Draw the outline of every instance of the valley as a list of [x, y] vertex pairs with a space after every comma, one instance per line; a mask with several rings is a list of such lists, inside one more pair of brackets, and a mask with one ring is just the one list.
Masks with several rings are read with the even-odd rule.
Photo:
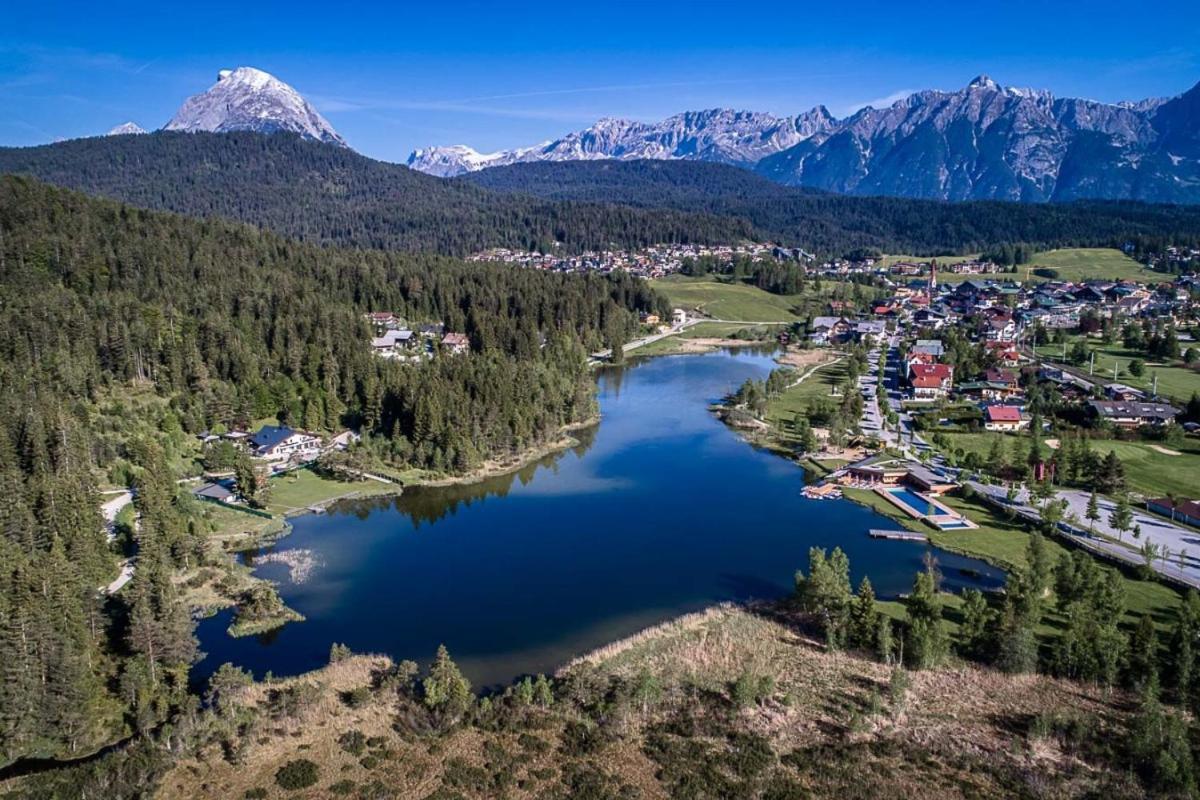
[[870, 9], [765, 5], [743, 26], [727, 10], [670, 3], [627, 8], [401, 5], [344, 10], [268, 2], [229, 10], [13, 7], [0, 46], [0, 451], [0, 800], [316, 800], [807, 800], [811, 798], [1200, 798], [1200, 88], [1186, 47], [1200, 16], [1105, 7]]

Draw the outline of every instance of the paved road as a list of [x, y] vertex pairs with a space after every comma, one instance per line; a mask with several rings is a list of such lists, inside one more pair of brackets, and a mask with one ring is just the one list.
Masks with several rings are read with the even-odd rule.
[[[1146, 561], [1137, 549], [1143, 541], [1149, 540], [1169, 551], [1168, 558], [1157, 558], [1151, 566], [1156, 572], [1174, 581], [1200, 589], [1200, 533], [1135, 510], [1134, 515], [1135, 524], [1141, 525], [1142, 534], [1140, 541], [1127, 534], [1123, 535], [1125, 544], [1102, 538], [1099, 534], [1117, 536], [1106, 521], [1114, 503], [1101, 498], [1099, 502], [1103, 519], [1096, 524], [1096, 534], [1090, 533], [1084, 515], [1089, 494], [1066, 489], [1058, 493], [1059, 497], [1068, 501], [1070, 513], [1075, 513], [1079, 518], [1078, 523], [1060, 523], [1059, 532], [1083, 548], [1134, 566], [1142, 566]], [[991, 499], [994, 504], [1010, 507], [1019, 516], [1036, 524], [1041, 521], [1039, 511], [1031, 505], [1028, 491], [1020, 490], [1011, 506], [1007, 501], [1007, 487], [967, 481], [975, 490]]]
[[[690, 319], [667, 332], [648, 336], [630, 341], [623, 346], [623, 352], [627, 354], [631, 351], [647, 344], [675, 335], [700, 322], [709, 320]], [[604, 361], [610, 359], [612, 355], [612, 349], [610, 348], [592, 354], [591, 358], [595, 362]]]

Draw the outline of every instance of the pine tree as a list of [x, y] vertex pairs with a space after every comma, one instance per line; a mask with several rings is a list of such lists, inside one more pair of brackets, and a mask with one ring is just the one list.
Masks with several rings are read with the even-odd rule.
[[904, 657], [908, 665], [915, 669], [930, 669], [941, 665], [949, 649], [949, 638], [942, 616], [942, 603], [937, 594], [935, 578], [930, 568], [917, 574], [912, 592], [905, 602], [907, 623]]
[[1130, 638], [1128, 656], [1126, 664], [1126, 685], [1136, 690], [1140, 690], [1152, 683], [1157, 685], [1159, 660], [1157, 636], [1152, 618], [1149, 614], [1142, 614], [1133, 634]]
[[425, 705], [449, 721], [457, 720], [469, 709], [473, 699], [470, 684], [453, 661], [445, 645], [440, 644], [428, 675], [422, 683], [423, 697]]
[[963, 620], [959, 631], [960, 649], [963, 655], [969, 658], [985, 661], [989, 660], [993, 644], [990, 640], [993, 614], [984, 595], [981, 591], [972, 588], [964, 591], [962, 609]]
[[1094, 490], [1090, 493], [1085, 513], [1085, 517], [1089, 522], [1089, 531], [1094, 533], [1095, 523], [1101, 519], [1097, 494]]
[[852, 646], [864, 650], [868, 650], [874, 647], [878, 629], [878, 619], [880, 614], [875, 604], [876, 600], [872, 585], [868, 577], [864, 575], [860, 583], [850, 612], [849, 631], [849, 639]]

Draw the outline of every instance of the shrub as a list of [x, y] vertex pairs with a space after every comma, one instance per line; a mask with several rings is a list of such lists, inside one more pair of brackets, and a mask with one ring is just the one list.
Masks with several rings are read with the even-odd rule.
[[366, 740], [364, 735], [361, 731], [355, 730], [350, 730], [340, 735], [338, 741], [344, 751], [356, 756], [360, 755], [365, 751], [366, 745]]
[[245, 791], [244, 796], [245, 800], [262, 800], [268, 796], [268, 790], [263, 787], [255, 787]]
[[342, 700], [348, 707], [356, 709], [364, 706], [371, 700], [371, 689], [367, 686], [359, 686], [342, 694]]
[[285, 763], [276, 773], [275, 778], [277, 785], [286, 790], [293, 791], [311, 787], [317, 783], [319, 776], [319, 769], [317, 764], [307, 759], [298, 759]]
[[350, 795], [355, 789], [357, 784], [353, 781], [348, 779], [344, 779], [328, 786], [330, 793], [336, 795]]

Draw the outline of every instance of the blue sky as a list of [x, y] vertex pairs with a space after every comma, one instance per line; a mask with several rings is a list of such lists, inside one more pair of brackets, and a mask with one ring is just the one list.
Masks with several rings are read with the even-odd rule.
[[1200, 81], [1200, 2], [1167, 2], [1138, 7], [1127, 2], [885, 3], [530, 2], [519, 5], [430, 2], [340, 8], [336, 3], [264, 3], [171, 5], [166, 3], [7, 3], [0, 26], [0, 145], [29, 145], [100, 133], [129, 119], [151, 129], [163, 125], [185, 97], [210, 87], [220, 68], [248, 65], [272, 72], [310, 98], [356, 150], [397, 162], [419, 145], [465, 143], [484, 150], [528, 144], [586, 126], [603, 115], [654, 120], [684, 110], [723, 106], [790, 114], [824, 103], [838, 117], [868, 102], [879, 105], [918, 88], [958, 89], [981, 72], [1004, 84], [1052, 89], [1056, 94], [1110, 101], [1179, 94]]

